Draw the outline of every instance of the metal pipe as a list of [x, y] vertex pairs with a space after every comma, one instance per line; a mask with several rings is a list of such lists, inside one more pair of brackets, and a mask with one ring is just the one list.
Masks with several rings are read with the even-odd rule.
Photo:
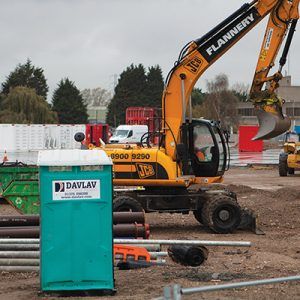
[[168, 252], [149, 252], [151, 258], [157, 258], [164, 257], [168, 256]]
[[242, 247], [249, 247], [253, 244], [251, 242], [239, 241], [219, 241], [197, 240], [150, 240], [120, 239], [114, 239], [114, 243], [117, 244], [140, 244], [138, 243], [145, 244], [150, 244], [171, 245], [191, 245], [212, 246], [223, 246]]
[[[3, 215], [5, 216], [0, 216], [0, 227], [23, 226], [39, 226], [40, 222], [40, 218], [39, 215]], [[120, 224], [120, 223], [124, 224], [129, 224], [133, 223], [144, 224], [145, 222], [145, 213], [143, 212], [114, 212], [113, 215], [113, 223], [116, 224]]]
[[182, 288], [181, 291], [182, 294], [189, 294], [201, 292], [215, 291], [219, 290], [230, 289], [245, 287], [251, 286], [262, 285], [278, 283], [293, 281], [299, 281], [300, 279], [300, 275], [295, 275], [297, 276], [283, 277], [268, 279], [258, 280], [242, 282], [233, 283], [216, 285], [212, 285], [193, 288]]
[[184, 74], [180, 74], [181, 80], [181, 89], [182, 105], [182, 123], [185, 123], [186, 121], [186, 105], [185, 100], [186, 102], [185, 95], [185, 86], [184, 81], [186, 77]]
[[0, 216], [0, 227], [15, 226], [38, 226], [39, 224], [39, 215], [13, 215], [15, 216], [7, 215], [3, 215], [5, 216]]
[[[161, 246], [158, 244], [148, 244], [150, 245], [142, 244], [137, 244], [136, 247], [139, 247], [144, 248], [148, 251], [153, 252], [160, 252], [161, 250]], [[124, 245], [126, 245], [125, 243]]]
[[4, 258], [0, 259], [0, 266], [39, 266], [39, 259], [31, 259], [15, 258], [9, 259]]
[[[131, 237], [136, 238], [141, 237], [146, 239], [149, 238], [150, 232], [148, 224], [118, 224], [113, 226], [113, 235], [116, 237]], [[0, 228], [0, 237], [21, 238], [38, 238], [40, 230], [39, 226], [33, 226], [35, 227], [27, 226], [17, 226], [15, 227], [4, 227]]]
[[[140, 247], [144, 247], [150, 245], [156, 247], [159, 245], [193, 245], [214, 246], [234, 246], [245, 247], [249, 247], [253, 244], [251, 242], [239, 241], [218, 241], [196, 240], [147, 240], [125, 239], [121, 239], [117, 238], [113, 240], [115, 244], [122, 244], [126, 245], [126, 244], [130, 245], [134, 244]], [[0, 239], [0, 248], [2, 244], [8, 244], [12, 243], [16, 245], [20, 244], [23, 246], [27, 246], [21, 244], [32, 244], [38, 244], [40, 239]]]
[[113, 226], [113, 232], [115, 237], [133, 237], [137, 238], [138, 237], [142, 237], [146, 239], [149, 238], [150, 233], [148, 224], [118, 224]]
[[10, 251], [21, 250], [30, 251], [39, 250], [39, 244], [0, 244], [0, 251], [6, 250]]
[[39, 258], [40, 256], [40, 252], [38, 251], [0, 251], [0, 258]]
[[114, 212], [113, 215], [113, 223], [116, 224], [128, 224], [133, 223], [144, 224], [145, 222], [145, 213], [143, 212]]
[[35, 239], [31, 238], [22, 238], [24, 239], [18, 238], [0, 238], [0, 245], [3, 244], [38, 244], [40, 243], [40, 239], [38, 238]]
[[[0, 239], [0, 247], [2, 243], [3, 244], [12, 244], [17, 245], [21, 244], [30, 245], [39, 245], [40, 241], [40, 239], [26, 239], [10, 238], [6, 238], [4, 239]], [[160, 244], [143, 244], [141, 239], [141, 244], [138, 244], [137, 247], [139, 247], [147, 249], [148, 251], [157, 252], [161, 251], [161, 247]]]
[[37, 266], [0, 266], [0, 271], [13, 272], [39, 272], [39, 267]]
[[21, 238], [27, 238], [25, 237], [31, 238], [35, 238], [39, 237], [39, 226], [19, 226], [15, 227], [4, 227], [0, 228], [0, 237], [4, 237]]
[[192, 99], [190, 94], [189, 99], [189, 123], [192, 123], [193, 114], [192, 113]]

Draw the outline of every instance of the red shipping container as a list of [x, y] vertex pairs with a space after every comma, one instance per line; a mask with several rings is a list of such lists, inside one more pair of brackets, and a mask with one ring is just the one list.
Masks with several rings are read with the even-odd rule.
[[86, 144], [92, 144], [98, 147], [100, 146], [100, 142], [99, 140], [100, 138], [105, 142], [103, 143], [108, 143], [109, 135], [108, 137], [109, 131], [109, 126], [106, 124], [87, 124], [86, 127]]
[[126, 110], [126, 124], [129, 125], [148, 125], [149, 132], [153, 132], [155, 129], [155, 118], [159, 116], [157, 116], [157, 111], [155, 108], [147, 107], [128, 107]]
[[260, 127], [256, 126], [241, 125], [240, 127], [239, 125], [239, 151], [242, 152], [262, 152], [263, 150], [263, 140], [253, 141], [252, 139], [257, 133], [259, 128]]
[[[149, 132], [152, 133], [159, 131], [160, 125], [160, 118], [161, 110], [157, 108], [149, 107], [128, 107], [126, 110], [126, 124], [129, 125], [147, 125], [148, 127]], [[153, 140], [153, 135], [151, 139], [153, 143], [154, 141], [155, 143], [155, 137]]]

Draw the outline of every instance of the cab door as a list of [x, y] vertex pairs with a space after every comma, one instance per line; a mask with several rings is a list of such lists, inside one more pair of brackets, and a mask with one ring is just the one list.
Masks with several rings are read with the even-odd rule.
[[190, 145], [190, 151], [191, 165], [193, 172], [196, 177], [214, 177], [219, 175], [220, 151], [219, 144], [216, 138], [214, 130], [209, 122], [197, 122], [193, 124], [189, 135]]

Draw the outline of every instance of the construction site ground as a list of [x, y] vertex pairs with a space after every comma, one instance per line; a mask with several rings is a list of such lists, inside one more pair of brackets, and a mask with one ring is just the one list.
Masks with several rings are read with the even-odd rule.
[[[115, 270], [115, 279], [117, 292], [114, 297], [106, 296], [101, 299], [152, 299], [163, 295], [163, 287], [168, 285], [179, 284], [183, 287], [191, 287], [232, 282], [254, 280], [295, 275], [300, 273], [300, 175], [285, 177], [279, 177], [277, 167], [267, 167], [260, 166], [254, 167], [234, 168], [227, 172], [225, 182], [233, 191], [237, 192], [240, 204], [254, 210], [259, 215], [259, 225], [266, 235], [259, 235], [246, 231], [239, 231], [233, 234], [225, 235], [214, 234], [197, 223], [192, 215], [171, 214], [147, 214], [146, 221], [151, 225], [151, 239], [188, 239], [250, 241], [254, 244], [251, 248], [209, 247], [208, 260], [201, 266], [196, 268], [183, 266], [173, 263], [169, 258], [165, 266], [156, 266], [146, 269], [123, 271]], [[292, 282], [273, 285], [259, 286], [184, 296], [183, 299], [300, 299], [300, 282]], [[10, 300], [35, 299], [56, 299], [56, 297], [43, 296], [39, 295], [39, 275], [35, 273], [13, 273], [1, 272], [0, 277], [0, 299]], [[14, 210], [7, 205], [1, 204], [0, 209], [0, 214], [16, 214]], [[95, 299], [95, 297], [85, 297], [85, 299]], [[76, 297], [66, 299], [80, 299]]]

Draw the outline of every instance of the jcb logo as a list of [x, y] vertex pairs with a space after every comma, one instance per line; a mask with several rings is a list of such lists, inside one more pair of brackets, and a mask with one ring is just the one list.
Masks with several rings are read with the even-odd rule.
[[188, 63], [183, 66], [195, 75], [198, 71], [202, 63], [202, 60], [196, 56], [197, 57], [195, 57], [188, 62]]
[[260, 59], [261, 61], [265, 61], [267, 56], [268, 51], [266, 50], [262, 50], [260, 54]]
[[149, 164], [136, 164], [137, 168], [138, 174], [141, 179], [153, 176], [154, 174], [155, 176], [155, 172], [153, 166]]

